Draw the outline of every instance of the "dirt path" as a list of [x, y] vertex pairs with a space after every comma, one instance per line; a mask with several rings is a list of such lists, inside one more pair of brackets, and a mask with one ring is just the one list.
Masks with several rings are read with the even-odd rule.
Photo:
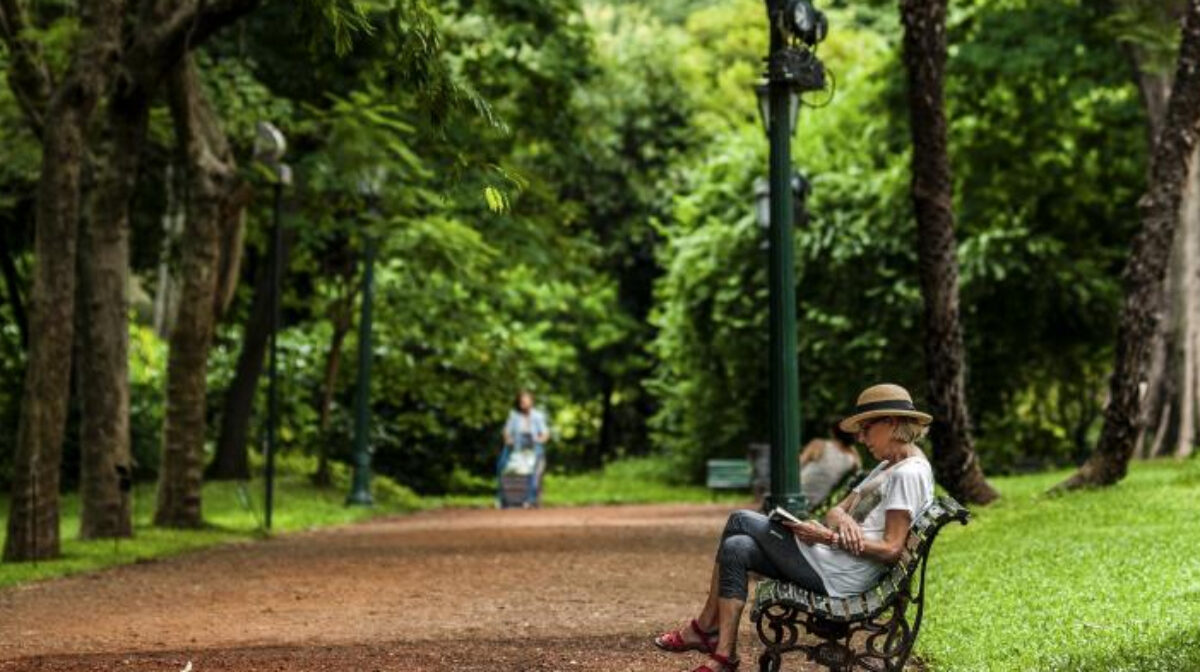
[[[657, 506], [513, 511], [440, 511], [212, 549], [173, 559], [0, 591], [0, 670], [183, 670], [190, 661], [193, 672], [216, 670], [685, 670], [700, 663], [700, 655], [672, 656], [651, 649], [648, 637], [694, 612], [703, 597], [717, 536], [728, 506]], [[757, 648], [745, 627], [743, 652], [750, 659]]]

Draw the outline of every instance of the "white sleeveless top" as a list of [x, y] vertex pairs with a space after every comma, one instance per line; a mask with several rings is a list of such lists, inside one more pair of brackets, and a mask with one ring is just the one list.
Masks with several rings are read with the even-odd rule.
[[[924, 457], [911, 457], [896, 463], [890, 470], [887, 462], [880, 463], [854, 491], [861, 497], [849, 514], [859, 523], [865, 539], [879, 541], [883, 539], [886, 525], [886, 512], [890, 510], [903, 510], [909, 513], [911, 521], [916, 521], [934, 499], [934, 481], [930, 464]], [[820, 577], [830, 596], [841, 597], [861, 593], [876, 583], [880, 576], [888, 570], [888, 566], [873, 559], [854, 555], [840, 549], [822, 544], [808, 545], [796, 539], [799, 550]]]

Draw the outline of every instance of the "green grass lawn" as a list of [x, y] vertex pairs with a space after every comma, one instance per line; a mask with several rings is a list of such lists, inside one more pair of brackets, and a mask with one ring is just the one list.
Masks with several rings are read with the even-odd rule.
[[1181, 464], [1169, 461], [1134, 464], [1130, 475], [1116, 487], [1049, 498], [1041, 494], [1069, 472], [992, 479], [1004, 498], [991, 507], [974, 509], [974, 520], [967, 526], [946, 527], [935, 546], [930, 567], [926, 618], [918, 644], [918, 652], [936, 670], [1200, 670], [1200, 461]]
[[[118, 541], [78, 541], [79, 501], [77, 494], [63, 496], [61, 522], [62, 558], [50, 562], [12, 564], [0, 563], [0, 587], [166, 556], [221, 543], [250, 540], [262, 535], [263, 482], [258, 479], [248, 483], [218, 482], [204, 484], [203, 511], [208, 527], [200, 530], [164, 530], [151, 526], [155, 494], [153, 484], [139, 484], [135, 490], [135, 538]], [[376, 475], [372, 490], [377, 505], [370, 509], [345, 507], [344, 502], [350, 477], [346, 465], [334, 464], [334, 487], [325, 490], [312, 487], [307, 476], [316, 466], [310, 458], [289, 456], [278, 463], [272, 532], [283, 532], [346, 523], [377, 516], [438, 507], [491, 507], [495, 504], [493, 479], [472, 479], [475, 490], [488, 493], [423, 499], [389, 479]], [[609, 464], [603, 471], [576, 475], [546, 475], [545, 506], [719, 501], [746, 502], [747, 493], [712, 494], [704, 487], [667, 484], [672, 465], [664, 459], [640, 458]], [[0, 521], [7, 520], [8, 499], [0, 496]]]
[[[608, 463], [601, 470], [576, 474], [546, 473], [543, 486], [543, 507], [568, 506], [706, 502], [745, 503], [751, 501], [748, 491], [712, 491], [702, 486], [676, 484], [676, 467], [670, 460], [660, 457], [635, 457]], [[461, 507], [490, 507], [495, 505], [495, 478], [464, 477], [470, 481], [463, 486], [473, 494], [455, 494], [430, 500], [434, 505]]]
[[[176, 554], [221, 543], [250, 540], [262, 536], [263, 481], [246, 482], [212, 482], [204, 484], [203, 511], [208, 527], [198, 530], [167, 530], [151, 526], [155, 497], [154, 484], [139, 484], [134, 491], [135, 537], [123, 540], [78, 541], [80, 499], [74, 493], [63, 496], [60, 534], [62, 557], [53, 561], [13, 564], [0, 562], [0, 587]], [[373, 490], [376, 502], [374, 508], [346, 507], [344, 503], [348, 487], [348, 472], [344, 465], [334, 465], [334, 487], [323, 489], [312, 486], [307, 476], [315, 465], [305, 458], [287, 458], [278, 465], [272, 523], [273, 532], [283, 532], [356, 521], [370, 517], [415, 510], [426, 505], [417, 495], [387, 479], [376, 476]], [[8, 499], [0, 496], [0, 520], [7, 520]]]

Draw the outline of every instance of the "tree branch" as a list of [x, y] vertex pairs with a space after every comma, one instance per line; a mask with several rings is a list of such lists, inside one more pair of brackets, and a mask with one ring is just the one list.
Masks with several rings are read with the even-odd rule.
[[142, 17], [142, 26], [137, 32], [138, 36], [128, 52], [127, 67], [144, 85], [158, 82], [172, 65], [176, 63], [189, 51], [199, 46], [219, 30], [233, 23], [261, 5], [261, 0], [188, 0], [184, 2], [155, 2], [155, 8]]
[[45, 109], [53, 90], [53, 80], [39, 44], [26, 36], [28, 17], [20, 0], [0, 0], [0, 37], [9, 49], [13, 57], [9, 68], [8, 79], [15, 97], [34, 133], [40, 138], [44, 127]]

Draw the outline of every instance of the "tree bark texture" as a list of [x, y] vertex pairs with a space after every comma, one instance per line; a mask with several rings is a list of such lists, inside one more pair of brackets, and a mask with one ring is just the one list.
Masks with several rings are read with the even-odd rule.
[[946, 0], [901, 0], [900, 7], [904, 31], [904, 60], [908, 77], [908, 94], [913, 145], [912, 162], [912, 196], [918, 224], [919, 275], [924, 301], [924, 347], [929, 388], [928, 401], [934, 420], [931, 430], [936, 474], [939, 482], [955, 497], [966, 502], [985, 504], [997, 498], [999, 494], [987, 483], [974, 451], [965, 393], [965, 355], [959, 313], [958, 282], [951, 176], [947, 145], [947, 131], [943, 103], [943, 83], [946, 58]]
[[96, 179], [80, 238], [82, 317], [81, 351], [80, 356], [81, 539], [124, 537], [132, 536], [132, 511], [130, 490], [122, 487], [122, 469], [126, 478], [133, 472], [129, 430], [128, 307], [129, 243], [129, 209], [137, 175], [140, 152], [148, 125], [149, 99], [139, 87], [119, 87], [120, 91], [109, 99], [107, 135], [98, 145], [92, 165]]
[[[248, 317], [243, 332], [243, 337], [234, 376], [224, 396], [221, 425], [214, 458], [205, 476], [213, 480], [240, 480], [249, 478], [247, 444], [257, 385], [263, 369], [270, 329], [271, 259], [256, 267], [254, 290]], [[283, 240], [282, 262], [285, 269], [294, 234], [285, 228]]]
[[179, 185], [178, 172], [173, 164], [169, 163], [166, 168], [164, 181], [166, 205], [161, 219], [163, 236], [161, 243], [154, 302], [153, 327], [156, 334], [164, 340], [169, 339], [178, 305], [178, 291], [172, 269], [173, 252], [181, 235], [185, 216], [179, 195], [182, 189]]
[[1191, 455], [1196, 438], [1197, 410], [1197, 388], [1200, 383], [1198, 372], [1200, 361], [1197, 350], [1200, 345], [1200, 265], [1197, 258], [1200, 253], [1200, 152], [1193, 152], [1179, 216], [1182, 235], [1180, 270], [1181, 282], [1180, 294], [1182, 301], [1175, 306], [1186, 317], [1181, 333], [1182, 366], [1179, 373], [1182, 387], [1178, 402], [1181, 414], [1178, 434], [1174, 454], [1180, 458], [1185, 458]]
[[46, 104], [42, 163], [37, 196], [35, 242], [35, 264], [30, 303], [30, 341], [14, 461], [10, 510], [3, 557], [7, 562], [57, 557], [59, 553], [59, 472], [67, 401], [69, 396], [75, 300], [77, 223], [79, 218], [82, 168], [86, 152], [86, 131], [96, 106], [107, 85], [110, 65], [118, 53], [123, 3], [118, 0], [95, 0], [81, 6], [80, 30], [68, 72]]
[[176, 322], [171, 336], [168, 373], [166, 417], [155, 524], [167, 527], [196, 527], [202, 525], [201, 494], [204, 443], [206, 435], [206, 402], [207, 364], [215, 318], [222, 223], [230, 201], [238, 186], [235, 161], [218, 119], [203, 92], [191, 57], [186, 57], [169, 76], [168, 97], [178, 139], [186, 158], [187, 214], [181, 244], [182, 289]]
[[[1181, 205], [1180, 234], [1176, 235], [1167, 275], [1166, 300], [1162, 318], [1150, 345], [1151, 355], [1142, 404], [1142, 423], [1135, 446], [1135, 455], [1140, 458], [1159, 456], [1167, 444], [1176, 445], [1176, 454], [1188, 453], [1194, 440], [1197, 410], [1197, 352], [1200, 323], [1200, 283], [1196, 277], [1200, 238], [1200, 177], [1196, 163], [1200, 158], [1199, 152], [1193, 154], [1191, 170]], [[1154, 147], [1164, 122], [1174, 73], [1166, 69], [1158, 69], [1139, 46], [1131, 45], [1127, 51], [1147, 116], [1148, 147]]]
[[1183, 21], [1183, 34], [1178, 63], [1164, 123], [1152, 155], [1148, 189], [1137, 205], [1142, 226], [1134, 240], [1124, 273], [1124, 296], [1117, 336], [1115, 367], [1110, 383], [1110, 401], [1105, 413], [1105, 422], [1096, 449], [1075, 474], [1055, 487], [1057, 491], [1115, 483], [1124, 477], [1144, 420], [1140, 389], [1146, 382], [1155, 336], [1160, 324], [1165, 301], [1164, 283], [1192, 156], [1200, 129], [1200, 0], [1188, 0]]

